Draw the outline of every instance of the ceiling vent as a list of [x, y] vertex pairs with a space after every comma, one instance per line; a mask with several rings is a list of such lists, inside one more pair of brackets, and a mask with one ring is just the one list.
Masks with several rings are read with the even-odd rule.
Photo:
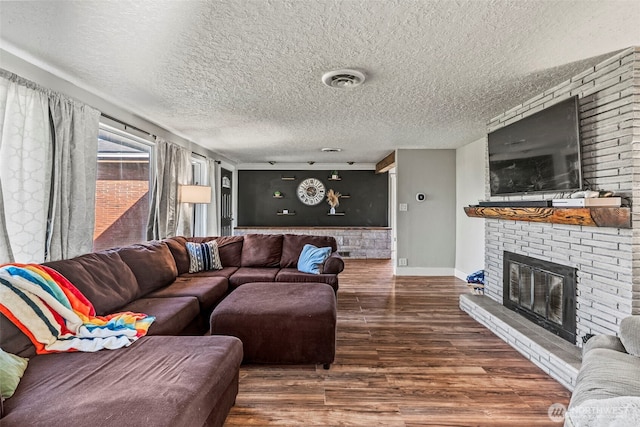
[[341, 148], [337, 148], [325, 147], [327, 148], [322, 148], [321, 151], [327, 153], [341, 152], [342, 150]]
[[356, 87], [360, 85], [364, 82], [366, 77], [363, 73], [356, 70], [348, 69], [329, 71], [322, 76], [322, 80], [324, 84], [330, 87], [343, 89]]

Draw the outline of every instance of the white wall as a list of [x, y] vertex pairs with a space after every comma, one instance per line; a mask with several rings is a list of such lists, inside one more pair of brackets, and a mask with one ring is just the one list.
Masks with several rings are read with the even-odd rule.
[[484, 268], [485, 246], [485, 220], [480, 218], [468, 218], [464, 212], [463, 208], [486, 198], [485, 190], [487, 142], [486, 136], [456, 150], [456, 240], [455, 275], [464, 280], [467, 275]]
[[[406, 267], [396, 266], [396, 275], [453, 275], [455, 263], [456, 225], [456, 154], [455, 150], [409, 150], [401, 149], [396, 152], [397, 198], [396, 215], [397, 247], [397, 259], [407, 258], [408, 262]], [[415, 197], [418, 192], [426, 193], [426, 201], [418, 202]], [[409, 206], [406, 212], [398, 210], [398, 206], [405, 203]]]

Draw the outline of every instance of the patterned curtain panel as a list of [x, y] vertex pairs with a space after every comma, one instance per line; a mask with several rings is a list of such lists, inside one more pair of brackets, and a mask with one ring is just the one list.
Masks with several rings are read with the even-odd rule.
[[26, 80], [4, 70], [0, 70], [0, 263], [8, 262], [37, 263], [71, 257], [91, 251], [94, 221], [98, 123], [100, 112]]
[[218, 216], [219, 212], [217, 200], [217, 187], [218, 183], [217, 178], [218, 174], [217, 170], [218, 166], [215, 160], [209, 159], [207, 160], [209, 184], [211, 187], [212, 194], [211, 203], [207, 205], [207, 219], [206, 236], [215, 236], [219, 235], [219, 229]]
[[49, 101], [53, 130], [54, 160], [52, 174], [52, 193], [50, 201], [48, 238], [45, 257], [47, 261], [69, 258], [92, 251], [93, 244], [93, 232], [95, 220], [95, 204], [97, 161], [97, 146], [100, 112], [90, 107], [59, 95], [52, 95]]
[[192, 235], [191, 225], [192, 219], [190, 206], [179, 201], [179, 185], [188, 185], [191, 180], [191, 171], [190, 152], [186, 149], [163, 139], [157, 138], [155, 154], [156, 163], [155, 174], [151, 196], [150, 214], [147, 229], [147, 236], [148, 240], [161, 239], [178, 235]]
[[0, 69], [0, 263], [11, 262], [44, 262], [48, 208], [50, 196], [52, 160], [53, 154], [49, 118], [48, 95], [31, 83]]

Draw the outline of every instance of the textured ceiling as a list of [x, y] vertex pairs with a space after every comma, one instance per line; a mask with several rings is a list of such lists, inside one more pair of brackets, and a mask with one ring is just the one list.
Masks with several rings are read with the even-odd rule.
[[[487, 120], [628, 46], [640, 45], [640, 1], [500, 0], [453, 1], [403, 0], [347, 0], [99, 1], [0, 2], [0, 39], [121, 103], [131, 111], [238, 162], [350, 161], [375, 163], [395, 148], [457, 148], [485, 135]], [[358, 68], [369, 76], [363, 86], [346, 90], [323, 87], [320, 76], [326, 71], [344, 67]], [[343, 147], [343, 153], [322, 154], [320, 147]]]

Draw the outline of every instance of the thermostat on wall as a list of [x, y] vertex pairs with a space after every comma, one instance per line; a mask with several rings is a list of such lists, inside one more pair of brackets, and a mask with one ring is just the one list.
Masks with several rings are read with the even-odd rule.
[[426, 195], [423, 193], [417, 193], [416, 195], [416, 199], [418, 202], [422, 202], [426, 200]]

